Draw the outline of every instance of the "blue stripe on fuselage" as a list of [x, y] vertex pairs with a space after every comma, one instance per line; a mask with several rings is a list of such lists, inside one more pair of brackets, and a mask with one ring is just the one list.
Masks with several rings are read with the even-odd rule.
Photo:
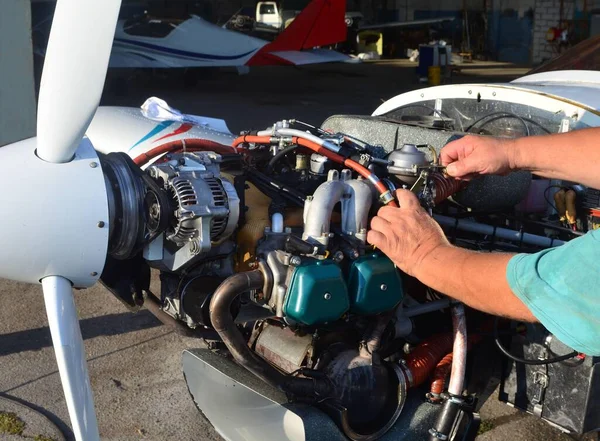
[[149, 43], [119, 38], [115, 38], [115, 41], [153, 50], [173, 55], [183, 56], [197, 59], [220, 60], [234, 60], [242, 58], [250, 54], [255, 53], [257, 48], [242, 54], [229, 56], [198, 53], [181, 50], [178, 49], [168, 48]]
[[134, 148], [149, 139], [161, 132], [165, 129], [174, 124], [174, 121], [164, 121], [159, 124], [146, 135], [138, 141], [138, 142], [128, 149], [128, 151], [132, 150]]

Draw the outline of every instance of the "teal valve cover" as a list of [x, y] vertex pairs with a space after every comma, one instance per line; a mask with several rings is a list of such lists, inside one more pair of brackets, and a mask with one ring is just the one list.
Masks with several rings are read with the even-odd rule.
[[383, 312], [393, 309], [403, 298], [403, 290], [402, 281], [399, 274], [392, 261], [385, 256], [377, 254], [372, 254], [361, 257], [352, 263], [349, 273], [349, 283], [350, 309], [352, 313], [369, 315]]
[[338, 320], [349, 308], [348, 289], [340, 267], [332, 261], [310, 261], [297, 267], [292, 275], [283, 308], [284, 315], [296, 322], [306, 325], [312, 325], [321, 324]]

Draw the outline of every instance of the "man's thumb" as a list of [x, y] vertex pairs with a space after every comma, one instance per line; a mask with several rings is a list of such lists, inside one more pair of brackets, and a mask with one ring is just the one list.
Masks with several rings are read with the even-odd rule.
[[456, 177], [461, 177], [466, 175], [472, 172], [472, 170], [469, 170], [468, 164], [464, 161], [457, 161], [450, 164], [446, 167], [446, 172], [449, 176]]

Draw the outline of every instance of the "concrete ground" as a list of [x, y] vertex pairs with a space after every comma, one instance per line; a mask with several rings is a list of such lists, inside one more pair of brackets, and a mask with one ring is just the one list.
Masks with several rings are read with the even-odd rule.
[[[100, 286], [76, 293], [102, 440], [167, 440], [196, 441], [221, 439], [195, 408], [187, 392], [180, 368], [181, 350], [200, 344], [195, 340], [179, 337], [144, 310], [136, 314], [129, 313], [120, 302]], [[149, 96], [157, 95], [182, 111], [227, 119], [232, 130], [263, 128], [278, 119], [293, 117], [316, 123], [335, 113], [369, 113], [384, 100], [405, 91], [420, 87], [414, 76], [414, 66], [407, 62], [382, 62], [357, 65], [332, 65], [303, 68], [257, 68], [245, 77], [231, 72], [198, 72], [198, 84], [194, 87], [183, 88], [184, 77], [132, 77], [125, 87], [119, 87], [104, 96], [103, 104], [138, 106]], [[14, 397], [37, 408], [68, 433], [69, 421], [51, 344], [40, 287], [1, 280], [0, 296], [4, 301], [0, 313], [0, 396]], [[517, 412], [491, 399], [481, 412], [488, 431], [480, 436], [481, 440], [566, 440], [571, 439], [532, 417]], [[524, 74], [527, 70], [488, 63], [470, 66], [453, 78], [453, 82], [507, 81]]]

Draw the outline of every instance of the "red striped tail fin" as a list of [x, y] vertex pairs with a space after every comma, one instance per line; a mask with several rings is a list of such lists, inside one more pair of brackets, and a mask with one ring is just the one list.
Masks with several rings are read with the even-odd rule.
[[311, 48], [332, 45], [346, 40], [347, 28], [345, 21], [346, 5], [346, 0], [312, 0], [280, 35], [272, 42], [263, 47], [247, 65], [271, 64], [265, 62], [269, 52], [280, 51], [298, 51]]

